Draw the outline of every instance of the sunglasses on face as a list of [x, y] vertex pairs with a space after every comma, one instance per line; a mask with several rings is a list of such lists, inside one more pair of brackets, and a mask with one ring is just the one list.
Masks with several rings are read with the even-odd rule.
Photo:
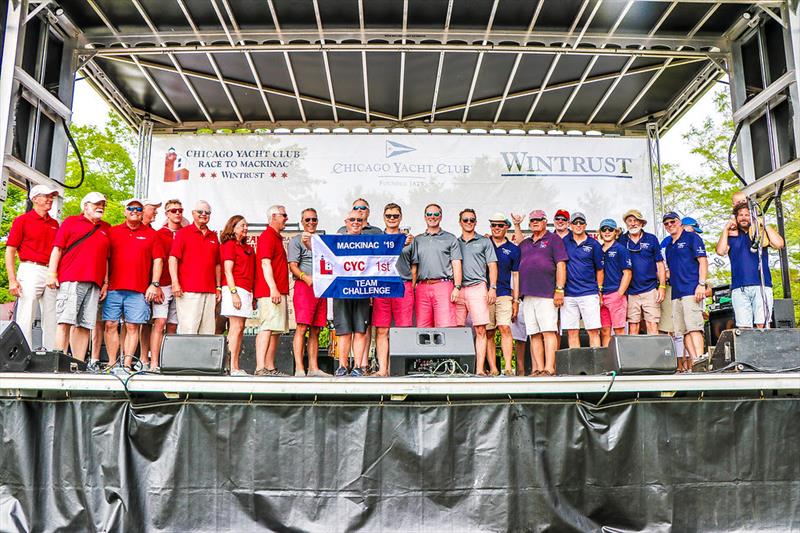
[[363, 219], [361, 218], [351, 217], [347, 219], [348, 222], [353, 223], [363, 223]]
[[601, 229], [600, 227], [600, 232], [612, 232], [615, 230], [609, 227], [602, 227]]
[[562, 216], [558, 216], [553, 218], [555, 219], [553, 220], [561, 222], [566, 222], [567, 220], [567, 218]]
[[426, 212], [426, 216], [429, 217], [439, 217], [441, 214], [441, 212]]
[[185, 211], [184, 210], [183, 208], [172, 208], [166, 211], [169, 213], [172, 214], [181, 214]]
[[528, 220], [532, 223], [537, 222], [535, 223], [541, 222], [545, 220], [544, 218], [531, 218]]
[[399, 214], [385, 214], [384, 217], [391, 220], [399, 219], [401, 215]]
[[492, 228], [505, 228], [507, 224], [503, 223], [491, 223], [490, 226]]
[[201, 216], [210, 216], [211, 212], [210, 210], [206, 211], [207, 210], [197, 210], [193, 211], [198, 215]]
[[126, 206], [126, 210], [130, 212], [135, 212], [139, 213], [143, 212], [143, 207], [132, 206], [128, 206], [127, 208]]
[[279, 216], [284, 218], [288, 218], [288, 214], [284, 213], [277, 213], [276, 216]]
[[477, 219], [473, 217], [466, 217], [461, 219], [461, 221], [464, 223], [475, 223]]
[[318, 222], [318, 218], [314, 217], [307, 217], [309, 218], [305, 218], [302, 220], [306, 223], [314, 223]]
[[676, 219], [671, 219], [669, 220], [664, 222], [664, 226], [672, 226], [679, 223], [680, 221]]
[[586, 225], [586, 222], [582, 220], [579, 219], [572, 222], [573, 225]]
[[370, 209], [366, 206], [362, 206], [361, 205], [357, 206], [353, 206], [353, 209], [356, 210], [365, 210]]

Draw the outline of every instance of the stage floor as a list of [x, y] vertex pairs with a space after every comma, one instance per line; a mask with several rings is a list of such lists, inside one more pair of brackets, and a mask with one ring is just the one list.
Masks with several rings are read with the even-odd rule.
[[101, 396], [112, 395], [129, 394], [162, 394], [167, 397], [178, 395], [209, 395], [239, 399], [253, 397], [313, 398], [318, 397], [342, 399], [357, 397], [372, 397], [377, 399], [400, 400], [410, 397], [450, 399], [483, 398], [563, 397], [578, 394], [644, 394], [668, 397], [680, 393], [694, 393], [708, 395], [800, 395], [800, 373], [698, 373], [677, 375], [615, 376], [499, 377], [439, 376], [335, 378], [194, 376], [139, 374], [119, 378], [111, 375], [80, 374], [0, 373], [0, 393], [6, 397], [29, 397], [44, 393], [49, 397], [61, 392], [66, 397], [77, 395]]

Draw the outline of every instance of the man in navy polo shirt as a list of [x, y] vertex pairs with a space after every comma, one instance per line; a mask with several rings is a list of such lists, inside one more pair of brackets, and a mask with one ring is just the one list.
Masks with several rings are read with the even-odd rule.
[[567, 331], [569, 347], [574, 348], [580, 347], [579, 331], [581, 317], [589, 337], [590, 347], [599, 347], [601, 343], [600, 334], [601, 323], [600, 314], [600, 291], [603, 286], [603, 252], [601, 244], [586, 235], [586, 216], [579, 211], [572, 214], [571, 233], [567, 234], [563, 239], [568, 256], [564, 304], [560, 310], [561, 328]]
[[[772, 281], [768, 258], [768, 248], [781, 249], [785, 244], [783, 239], [776, 230], [764, 224], [761, 225], [762, 242], [760, 248], [751, 234], [753, 223], [747, 201], [738, 204], [734, 209], [732, 218], [722, 232], [716, 247], [717, 254], [721, 256], [729, 255], [731, 266], [731, 280], [732, 300], [737, 327], [763, 328], [770, 322], [773, 305]], [[758, 260], [759, 254], [761, 258], [761, 266]]]
[[499, 329], [501, 336], [501, 349], [505, 363], [504, 375], [515, 375], [511, 367], [513, 352], [513, 337], [511, 328], [519, 313], [519, 275], [520, 253], [518, 246], [508, 240], [506, 236], [511, 224], [503, 213], [496, 213], [489, 219], [491, 230], [491, 241], [494, 247], [497, 258], [497, 279], [496, 300], [494, 304], [490, 306], [490, 320], [486, 327], [487, 331], [487, 358], [490, 364], [490, 370], [494, 373], [495, 346], [494, 337], [494, 329]]
[[689, 355], [688, 360], [683, 360], [683, 368], [689, 372], [693, 360], [704, 353], [704, 342], [703, 335], [704, 323], [702, 303], [705, 297], [708, 265], [704, 243], [697, 233], [684, 230], [679, 216], [674, 212], [667, 212], [663, 218], [664, 225], [672, 240], [666, 244], [664, 252], [670, 273], [670, 282], [672, 289], [672, 316], [676, 335], [683, 335], [685, 348]]
[[665, 271], [658, 239], [655, 235], [646, 232], [642, 229], [647, 223], [640, 211], [632, 208], [623, 215], [623, 219], [629, 231], [619, 238], [620, 244], [624, 246], [631, 256], [633, 277], [628, 290], [628, 306], [627, 317], [629, 325], [629, 333], [634, 335], [639, 333], [640, 323], [644, 317], [648, 334], [658, 334], [658, 324], [661, 314], [660, 304], [664, 300], [666, 288]]
[[600, 314], [601, 320], [601, 343], [604, 347], [610, 344], [612, 327], [616, 335], [624, 335], [627, 316], [627, 300], [626, 293], [632, 277], [632, 267], [629, 253], [616, 239], [617, 223], [612, 219], [604, 219], [600, 225], [600, 237], [602, 242], [604, 275]]

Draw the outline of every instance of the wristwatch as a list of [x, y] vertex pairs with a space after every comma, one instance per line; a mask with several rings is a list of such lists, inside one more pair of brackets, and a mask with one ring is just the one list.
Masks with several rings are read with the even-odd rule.
[[156, 281], [152, 281], [154, 282], [151, 282], [151, 285], [157, 288], [161, 287], [160, 286], [160, 282]]
[[491, 285], [490, 284], [490, 289], [496, 289], [497, 287], [497, 285], [495, 284]]
[[457, 284], [459, 285], [454, 285], [454, 288], [457, 290], [461, 290], [462, 286], [463, 285]]
[[699, 284], [697, 285], [704, 287], [706, 287], [707, 283], [706, 281], [701, 281], [697, 283]]
[[236, 287], [232, 288], [229, 288], [229, 292], [232, 294], [237, 294], [237, 292], [238, 292]]

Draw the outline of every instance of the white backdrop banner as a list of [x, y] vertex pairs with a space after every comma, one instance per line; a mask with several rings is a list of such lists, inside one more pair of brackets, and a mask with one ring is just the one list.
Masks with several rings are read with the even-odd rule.
[[559, 208], [586, 213], [589, 228], [596, 228], [603, 217], [618, 220], [627, 209], [638, 208], [652, 221], [653, 194], [648, 166], [647, 139], [638, 138], [550, 136], [325, 134], [291, 135], [195, 135], [153, 135], [148, 196], [161, 199], [180, 198], [188, 209], [198, 200], [207, 200], [213, 208], [211, 227], [220, 230], [230, 215], [241, 214], [252, 223], [266, 223], [266, 209], [273, 204], [286, 205], [290, 222], [298, 222], [302, 208], [311, 207], [318, 209], [321, 229], [334, 233], [341, 225], [354, 198], [365, 197], [373, 208], [369, 223], [382, 227], [382, 209], [386, 203], [395, 202], [404, 209], [403, 225], [419, 233], [424, 227], [423, 210], [428, 203], [441, 204], [444, 214], [443, 227], [458, 232], [457, 212], [469, 206], [477, 211], [480, 231], [488, 231], [488, 217], [497, 212], [527, 213], [534, 209], [544, 209], [552, 222], [553, 213]]

